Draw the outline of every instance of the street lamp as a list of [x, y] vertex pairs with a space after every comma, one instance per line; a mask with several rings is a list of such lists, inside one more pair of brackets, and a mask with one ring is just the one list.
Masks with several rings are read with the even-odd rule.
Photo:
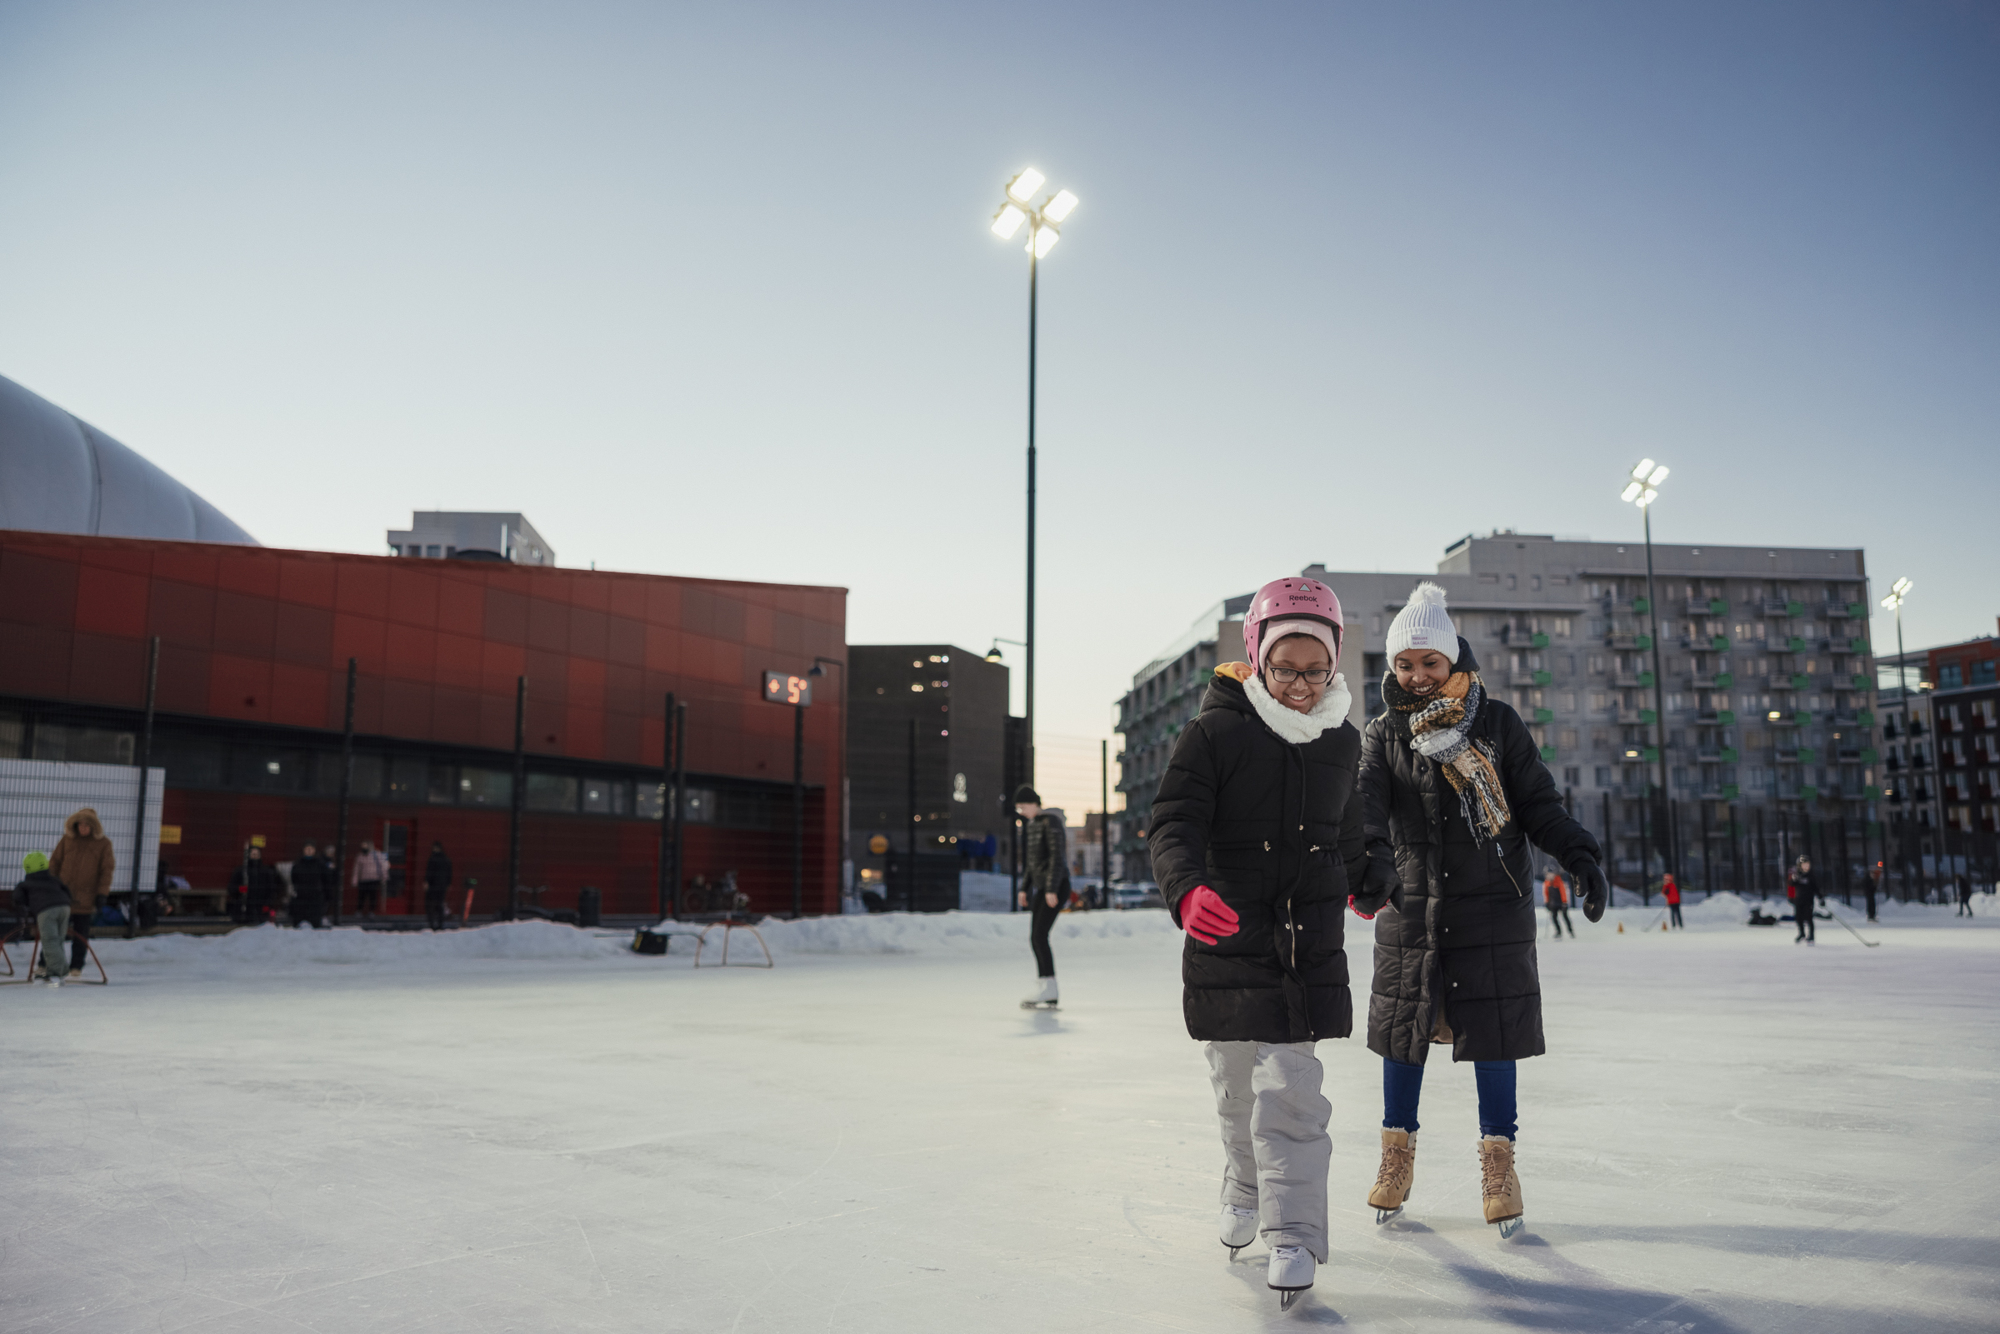
[[[1916, 753], [1914, 742], [1909, 740], [1912, 717], [1908, 705], [1908, 681], [1901, 616], [1901, 608], [1913, 587], [1913, 580], [1901, 576], [1892, 587], [1890, 593], [1881, 600], [1881, 607], [1894, 611], [1898, 646], [1897, 660], [1899, 679], [1899, 699], [1906, 745], [1913, 760]], [[1942, 830], [1941, 794], [1936, 789], [1936, 770], [1933, 769], [1934, 800], [1938, 801], [1938, 828]], [[1932, 746], [1937, 746], [1933, 735]]]
[[1026, 730], [1025, 782], [1034, 782], [1034, 748], [1036, 495], [1036, 356], [1038, 263], [1060, 240], [1060, 227], [1080, 202], [1069, 190], [1058, 191], [1038, 205], [1033, 201], [1047, 181], [1043, 172], [1028, 166], [1008, 182], [1002, 204], [994, 216], [990, 230], [1003, 240], [1012, 240], [1025, 225], [1028, 233], [1025, 248], [1030, 258], [1030, 278], [1028, 388], [1026, 612], [1025, 666]]
[[1026, 642], [996, 636], [984, 659], [987, 663], [1000, 664], [1003, 660], [1003, 655], [999, 647], [1002, 642], [1027, 648]]
[[1650, 636], [1654, 665], [1655, 721], [1660, 790], [1666, 815], [1661, 827], [1667, 836], [1666, 868], [1679, 879], [1678, 846], [1673, 830], [1665, 735], [1664, 688], [1657, 598], [1650, 530], [1650, 508], [1659, 495], [1658, 487], [1668, 476], [1669, 468], [1645, 457], [1632, 469], [1620, 496], [1621, 501], [1638, 505], [1644, 519]]
[[[846, 748], [847, 702], [844, 698], [840, 703], [838, 744], [842, 778], [841, 811], [841, 895], [846, 899], [852, 887], [847, 881], [852, 862], [850, 840], [851, 811], [850, 806], [850, 789]], [[844, 662], [817, 654], [808, 672], [809, 677], [820, 678], [825, 677], [827, 665], [843, 669], [842, 687], [845, 691]]]

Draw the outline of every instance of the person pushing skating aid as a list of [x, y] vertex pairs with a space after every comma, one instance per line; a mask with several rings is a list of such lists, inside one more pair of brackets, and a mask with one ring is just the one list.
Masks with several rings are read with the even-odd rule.
[[1163, 898], [1186, 935], [1183, 952], [1184, 1014], [1190, 1036], [1204, 1042], [1226, 1153], [1219, 1238], [1232, 1255], [1260, 1235], [1270, 1248], [1266, 1280], [1288, 1308], [1327, 1257], [1328, 1103], [1313, 1043], [1351, 1034], [1352, 1010], [1343, 940], [1343, 907], [1368, 873], [1393, 880], [1392, 866], [1369, 869], [1355, 788], [1361, 737], [1346, 719], [1352, 698], [1337, 668], [1343, 624], [1339, 600], [1323, 583], [1299, 577], [1269, 582], [1255, 597], [1242, 625], [1248, 662], [1217, 666], [1196, 718], [1179, 736], [1153, 802], [1148, 844]]
[[1486, 695], [1471, 650], [1450, 621], [1442, 587], [1420, 583], [1386, 635], [1385, 711], [1366, 728], [1359, 779], [1370, 862], [1389, 857], [1398, 871], [1388, 891], [1355, 904], [1358, 912], [1377, 912], [1368, 1047], [1383, 1058], [1384, 1110], [1381, 1167], [1368, 1199], [1380, 1223], [1400, 1212], [1413, 1187], [1418, 1105], [1429, 1045], [1451, 1043], [1453, 1060], [1473, 1062], [1479, 1099], [1479, 1156], [1484, 1217], [1507, 1237], [1519, 1228], [1524, 1206], [1515, 1162], [1517, 1059], [1543, 1054], [1530, 841], [1568, 870], [1592, 924], [1603, 916], [1607, 889], [1596, 840], [1566, 812], [1529, 731], [1513, 708]]

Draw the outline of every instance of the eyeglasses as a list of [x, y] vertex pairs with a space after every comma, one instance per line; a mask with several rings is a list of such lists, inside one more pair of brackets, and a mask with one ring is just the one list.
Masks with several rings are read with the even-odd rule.
[[1309, 683], [1315, 685], [1327, 684], [1333, 674], [1332, 669], [1313, 669], [1304, 671], [1276, 666], [1266, 668], [1272, 679], [1279, 684], [1289, 684], [1302, 677]]

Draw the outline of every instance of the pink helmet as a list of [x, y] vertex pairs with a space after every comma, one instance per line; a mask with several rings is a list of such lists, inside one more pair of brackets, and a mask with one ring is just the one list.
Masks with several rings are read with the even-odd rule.
[[1245, 616], [1243, 630], [1246, 652], [1253, 670], [1262, 672], [1260, 648], [1267, 629], [1281, 622], [1296, 621], [1328, 627], [1332, 634], [1331, 653], [1337, 664], [1344, 623], [1339, 599], [1328, 586], [1316, 580], [1300, 577], [1271, 581], [1258, 590]]

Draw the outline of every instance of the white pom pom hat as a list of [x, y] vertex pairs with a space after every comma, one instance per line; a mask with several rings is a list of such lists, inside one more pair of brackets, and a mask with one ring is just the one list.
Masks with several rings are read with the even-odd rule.
[[1458, 654], [1458, 635], [1446, 608], [1446, 591], [1434, 582], [1424, 581], [1415, 588], [1406, 606], [1395, 617], [1386, 635], [1385, 648], [1389, 658], [1406, 649], [1425, 649], [1437, 651], [1455, 665]]

